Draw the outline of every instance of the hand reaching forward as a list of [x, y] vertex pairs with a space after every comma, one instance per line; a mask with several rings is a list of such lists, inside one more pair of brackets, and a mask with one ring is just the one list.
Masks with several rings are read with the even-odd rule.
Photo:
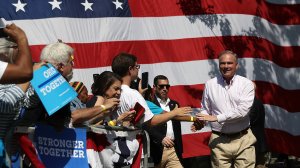
[[190, 107], [183, 107], [179, 108], [175, 108], [174, 110], [171, 111], [173, 112], [177, 115], [175, 116], [185, 116], [187, 114], [192, 112], [192, 108]]
[[136, 113], [136, 111], [134, 110], [130, 111], [128, 111], [123, 113], [118, 117], [117, 122], [130, 121], [132, 121], [133, 120]]

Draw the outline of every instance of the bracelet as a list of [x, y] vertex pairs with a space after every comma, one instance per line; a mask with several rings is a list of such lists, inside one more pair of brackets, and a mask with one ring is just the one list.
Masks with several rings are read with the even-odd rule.
[[193, 116], [191, 116], [190, 119], [191, 122], [195, 121]]
[[116, 125], [114, 121], [112, 120], [108, 122], [109, 126], [115, 126]]
[[102, 111], [105, 111], [106, 109], [107, 108], [103, 105], [100, 105], [102, 109]]

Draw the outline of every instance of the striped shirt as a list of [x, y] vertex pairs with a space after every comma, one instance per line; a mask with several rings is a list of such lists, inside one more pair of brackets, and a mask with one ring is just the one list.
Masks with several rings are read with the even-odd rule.
[[25, 94], [20, 87], [14, 84], [8, 84], [6, 85], [0, 85], [0, 138], [3, 139], [6, 134], [8, 130], [16, 119], [18, 117], [20, 109], [22, 105]]
[[34, 108], [38, 106], [40, 102], [40, 100], [37, 94], [36, 94], [34, 89], [32, 85], [30, 84], [28, 89], [27, 90], [25, 94], [24, 106], [27, 108]]

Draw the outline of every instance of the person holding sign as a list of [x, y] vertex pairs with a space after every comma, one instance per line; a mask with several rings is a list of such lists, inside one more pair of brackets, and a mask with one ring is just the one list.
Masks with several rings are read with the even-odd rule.
[[[18, 121], [17, 125], [22, 126], [30, 126], [34, 125], [37, 121], [41, 121], [53, 126], [59, 129], [63, 127], [70, 127], [87, 124], [86, 122], [90, 119], [88, 115], [85, 115], [91, 113], [93, 114], [97, 114], [101, 113], [106, 110], [102, 106], [97, 106], [90, 108], [85, 108], [84, 106], [76, 107], [72, 106], [72, 104], [75, 99], [70, 103], [68, 103], [53, 114], [49, 116], [34, 89], [31, 84], [25, 96], [25, 112], [22, 118]], [[74, 57], [74, 52], [73, 48], [66, 44], [61, 42], [56, 42], [48, 45], [43, 48], [40, 58], [41, 62], [35, 64], [42, 64], [49, 63], [54, 66], [43, 73], [44, 76], [50, 78], [53, 76], [55, 69], [54, 71], [53, 67], [68, 81], [72, 80], [73, 75]], [[53, 91], [48, 89], [44, 89], [41, 93], [48, 94]], [[55, 82], [55, 87], [51, 87], [53, 90], [59, 84], [61, 80]]]
[[[32, 85], [31, 83], [26, 93], [24, 107], [25, 111], [22, 117], [17, 123], [18, 126], [32, 126], [38, 121], [43, 121], [57, 128], [60, 128], [64, 126], [68, 126], [69, 121], [71, 112], [69, 103], [50, 116], [47, 114], [46, 110]], [[72, 78], [73, 74], [74, 57], [73, 56], [74, 51], [73, 48], [66, 44], [61, 42], [56, 42], [58, 43], [53, 43], [46, 46], [42, 50], [40, 58], [41, 62], [35, 64], [38, 65], [42, 65], [46, 63], [50, 63], [68, 82]], [[47, 73], [45, 70], [44, 76], [50, 76], [53, 72], [50, 67]]]

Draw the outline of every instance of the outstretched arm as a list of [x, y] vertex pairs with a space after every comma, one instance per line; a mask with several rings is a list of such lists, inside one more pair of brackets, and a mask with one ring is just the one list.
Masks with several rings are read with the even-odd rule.
[[174, 118], [175, 117], [180, 117], [184, 116], [189, 113], [192, 112], [192, 111], [191, 107], [184, 107], [180, 108], [177, 108], [172, 111], [173, 112], [164, 113], [156, 115], [153, 116], [149, 123], [152, 126], [154, 126], [159, 124], [164, 123]]

